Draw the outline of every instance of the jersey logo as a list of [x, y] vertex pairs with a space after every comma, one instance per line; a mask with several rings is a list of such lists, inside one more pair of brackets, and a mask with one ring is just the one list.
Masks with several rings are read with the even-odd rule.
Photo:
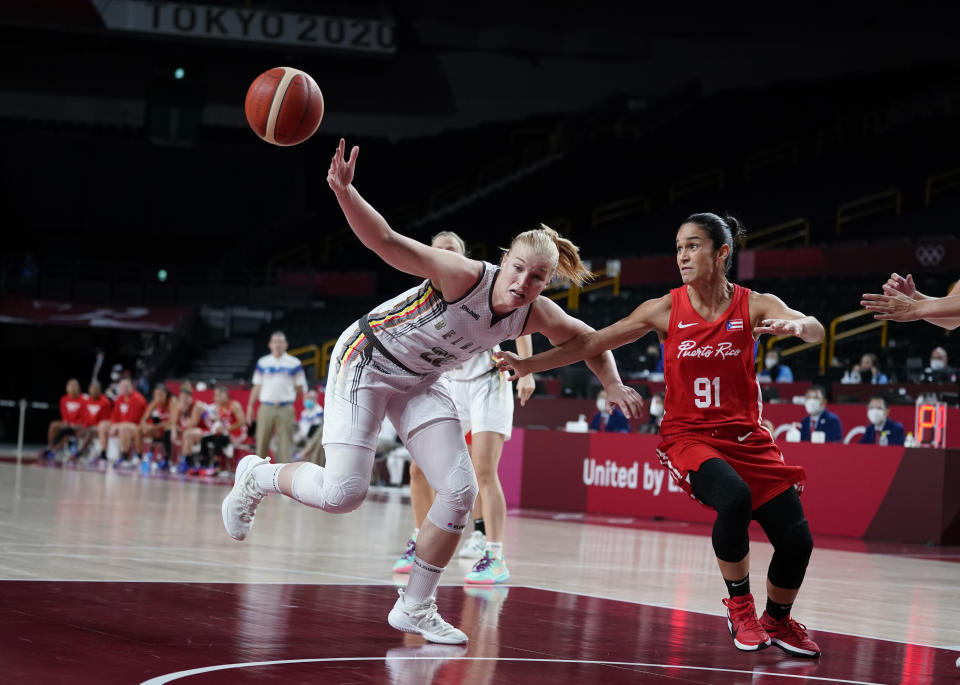
[[753, 431], [752, 431], [742, 436], [737, 435], [739, 436], [737, 438], [738, 442], [742, 442], [751, 435]]
[[678, 322], [677, 327], [683, 329], [691, 326], [698, 325], [698, 322], [689, 323], [685, 324], [682, 321]]
[[743, 330], [743, 319], [731, 319], [726, 322], [726, 331], [739, 330]]
[[446, 322], [442, 319], [440, 320], [434, 324], [436, 330], [441, 330], [446, 326]]

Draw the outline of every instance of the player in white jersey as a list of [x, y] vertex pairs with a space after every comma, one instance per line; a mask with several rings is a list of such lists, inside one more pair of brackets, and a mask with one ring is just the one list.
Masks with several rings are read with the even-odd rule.
[[[512, 431], [514, 406], [512, 389], [503, 372], [498, 371], [492, 353], [501, 349], [496, 345], [492, 350], [475, 356], [444, 374], [450, 379], [452, 394], [464, 434], [471, 434], [470, 455], [479, 481], [479, 491], [474, 510], [475, 530], [461, 550], [459, 555], [479, 559], [465, 579], [467, 583], [490, 584], [506, 582], [510, 576], [503, 555], [503, 531], [506, 515], [506, 503], [498, 475], [498, 467], [504, 442], [509, 439]], [[415, 527], [403, 554], [393, 566], [395, 573], [408, 573], [413, 566], [419, 529], [433, 500], [434, 494], [421, 469], [412, 461], [410, 471], [410, 488]], [[433, 237], [430, 246], [466, 255], [466, 243], [455, 233], [445, 230]], [[522, 405], [532, 394], [535, 386], [531, 375], [521, 377], [517, 389]], [[529, 356], [532, 352], [531, 335], [524, 335], [516, 340], [519, 356]]]
[[[427, 280], [360, 318], [341, 335], [332, 354], [325, 396], [325, 468], [308, 462], [275, 464], [252, 454], [238, 464], [234, 487], [222, 503], [222, 518], [229, 535], [240, 541], [249, 535], [257, 505], [270, 493], [279, 493], [330, 513], [346, 513], [360, 506], [366, 494], [381, 420], [387, 415], [437, 494], [419, 534], [417, 551], [408, 584], [387, 616], [390, 625], [402, 631], [420, 634], [430, 642], [464, 644], [468, 637], [438, 616], [435, 596], [441, 573], [453, 555], [477, 494], [477, 483], [444, 371], [523, 333], [541, 332], [557, 344], [591, 328], [539, 294], [555, 274], [581, 283], [589, 273], [581, 264], [576, 246], [545, 227], [516, 237], [499, 267], [423, 244], [393, 231], [380, 214], [362, 198], [352, 184], [358, 151], [355, 146], [346, 161], [342, 139], [332, 160], [327, 179], [351, 227], [361, 242], [394, 268]], [[637, 394], [621, 383], [611, 352], [587, 361], [606, 389], [608, 400], [619, 404], [628, 416], [637, 414], [642, 402]]]

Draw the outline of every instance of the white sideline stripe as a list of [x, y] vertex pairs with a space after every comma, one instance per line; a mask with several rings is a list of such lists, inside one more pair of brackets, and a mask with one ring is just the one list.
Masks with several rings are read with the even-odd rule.
[[[752, 676], [758, 674], [766, 676], [858, 685], [885, 685], [869, 681], [857, 681], [797, 674], [787, 674], [764, 670], [748, 670], [655, 663], [588, 660], [502, 657], [478, 657], [444, 656], [429, 657], [405, 656], [389, 658], [398, 661], [479, 661], [559, 664], [593, 665], [644, 668], [655, 668], [743, 674]], [[139, 685], [162, 685], [186, 677], [224, 670], [265, 666], [299, 664], [307, 663], [380, 661], [387, 662], [387, 655], [375, 657], [349, 657], [281, 660], [218, 665], [186, 670], [159, 676], [143, 682]]]

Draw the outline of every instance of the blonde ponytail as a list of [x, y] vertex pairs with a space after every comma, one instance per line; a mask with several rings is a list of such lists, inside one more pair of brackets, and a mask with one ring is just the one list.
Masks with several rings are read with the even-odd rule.
[[594, 274], [585, 267], [580, 259], [579, 248], [569, 240], [561, 236], [553, 229], [541, 223], [539, 229], [535, 229], [524, 232], [515, 237], [510, 246], [509, 251], [519, 244], [531, 249], [535, 254], [546, 256], [555, 263], [555, 273], [562, 278], [566, 279], [579, 286], [594, 278]]

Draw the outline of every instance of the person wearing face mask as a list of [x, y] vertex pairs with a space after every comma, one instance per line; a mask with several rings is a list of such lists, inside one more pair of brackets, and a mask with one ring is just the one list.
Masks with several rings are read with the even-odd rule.
[[877, 355], [870, 353], [863, 354], [859, 363], [846, 372], [841, 382], [845, 384], [885, 384], [889, 383], [889, 379], [879, 368]]
[[593, 416], [589, 424], [589, 430], [605, 432], [630, 433], [630, 426], [628, 420], [620, 409], [614, 405], [611, 412], [608, 408], [605, 391], [601, 390], [596, 399], [597, 412]]
[[304, 394], [303, 407], [299, 417], [295, 439], [295, 445], [302, 448], [294, 456], [294, 461], [308, 461], [322, 465], [324, 463], [322, 443], [323, 407], [318, 403], [316, 391], [311, 390]]
[[649, 418], [647, 422], [641, 426], [638, 432], [649, 434], [659, 434], [660, 430], [660, 426], [664, 415], [664, 393], [661, 391], [653, 394], [650, 400], [649, 407]]
[[905, 441], [905, 430], [902, 424], [889, 418], [889, 409], [886, 399], [880, 395], [876, 395], [870, 398], [867, 411], [868, 421], [865, 432], [859, 440], [859, 444], [874, 444], [882, 446], [903, 446]]
[[764, 360], [764, 369], [757, 376], [758, 381], [763, 382], [769, 382], [786, 383], [795, 381], [791, 369], [786, 365], [781, 363], [780, 353], [778, 349], [774, 348], [767, 351]]
[[957, 382], [956, 370], [950, 366], [947, 352], [943, 347], [937, 346], [931, 353], [929, 366], [924, 370], [922, 380], [925, 382], [937, 383], [950, 382]]
[[821, 431], [825, 433], [825, 442], [841, 442], [843, 437], [842, 425], [838, 416], [826, 409], [826, 397], [824, 389], [820, 386], [812, 386], [807, 392], [804, 403], [805, 408], [808, 415], [801, 420], [801, 441], [810, 442], [812, 431]]

